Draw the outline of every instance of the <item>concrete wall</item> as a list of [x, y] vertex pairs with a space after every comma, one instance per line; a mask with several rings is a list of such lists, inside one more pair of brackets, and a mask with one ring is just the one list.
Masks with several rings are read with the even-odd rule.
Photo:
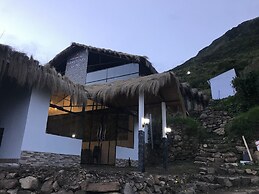
[[84, 85], [86, 82], [87, 67], [88, 59], [88, 51], [86, 50], [82, 51], [77, 53], [68, 60], [67, 62], [65, 74], [71, 81]]
[[30, 100], [27, 119], [26, 123], [25, 132], [22, 145], [22, 151], [33, 151], [40, 152], [55, 153], [62, 154], [81, 155], [81, 148], [82, 142], [81, 140], [65, 137], [58, 136], [49, 134], [46, 134], [46, 128], [48, 113], [49, 104], [50, 96], [48, 92], [44, 91], [40, 91], [33, 89]]
[[4, 127], [4, 131], [3, 136], [2, 143], [0, 147], [0, 159], [18, 159], [20, 158], [22, 142], [26, 123], [27, 116], [30, 97], [30, 91], [21, 88], [14, 84], [7, 83], [3, 83], [2, 87], [0, 87], [0, 92], [1, 90], [0, 97], [0, 127]]
[[232, 81], [236, 76], [235, 71], [236, 70], [232, 69], [219, 75], [209, 80], [210, 85], [211, 89], [212, 99], [220, 99], [225, 98], [229, 96], [233, 96], [235, 93], [235, 91], [233, 87], [232, 86]]
[[135, 123], [134, 126], [134, 148], [128, 148], [124, 147], [116, 146], [116, 159], [128, 159], [130, 158], [132, 160], [138, 160], [138, 123]]
[[[138, 122], [135, 122], [134, 125], [134, 148], [128, 148], [124, 147], [116, 146], [116, 159], [124, 159], [128, 160], [130, 158], [132, 160], [138, 160], [138, 133], [139, 129]], [[145, 141], [147, 144], [148, 140], [148, 130], [146, 126], [145, 131]]]

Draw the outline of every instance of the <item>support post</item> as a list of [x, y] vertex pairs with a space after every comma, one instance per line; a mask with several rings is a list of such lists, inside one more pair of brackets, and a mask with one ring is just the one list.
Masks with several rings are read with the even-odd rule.
[[166, 119], [166, 106], [165, 102], [163, 102], [161, 103], [162, 115], [162, 138], [167, 138], [166, 133], [166, 126], [167, 128]]
[[144, 94], [145, 93], [141, 92], [139, 94], [139, 112], [138, 110], [139, 116], [139, 123], [138, 140], [139, 138], [138, 145], [138, 167], [141, 172], [145, 172], [145, 133], [144, 129], [145, 126], [142, 125], [142, 118], [144, 118]]
[[167, 168], [168, 158], [168, 143], [167, 138], [162, 138], [163, 148], [163, 167], [166, 171]]
[[161, 103], [162, 115], [162, 135], [163, 151], [163, 167], [166, 171], [167, 167], [168, 149], [167, 151], [168, 148], [167, 143], [166, 126], [167, 128], [166, 119], [166, 106], [165, 102], [163, 102]]

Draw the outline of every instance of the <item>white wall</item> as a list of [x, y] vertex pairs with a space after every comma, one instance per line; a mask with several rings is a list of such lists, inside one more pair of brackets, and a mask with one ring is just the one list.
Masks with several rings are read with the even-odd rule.
[[210, 85], [211, 89], [212, 99], [219, 99], [226, 98], [226, 97], [235, 95], [235, 91], [233, 87], [232, 86], [232, 81], [236, 76], [235, 71], [236, 70], [232, 69], [219, 75], [209, 80]]
[[[134, 123], [134, 148], [128, 148], [124, 147], [116, 146], [116, 159], [125, 159], [138, 160], [138, 133], [139, 129], [138, 122]], [[147, 126], [145, 129], [145, 140], [146, 144], [148, 140], [147, 130], [148, 132]]]
[[50, 96], [47, 91], [40, 91], [33, 89], [30, 101], [27, 119], [23, 141], [22, 146], [22, 151], [31, 151], [44, 152], [64, 154], [77, 155], [81, 155], [81, 150], [82, 140], [48, 134], [46, 134], [46, 128], [48, 113], [49, 104]]
[[16, 86], [15, 84], [5, 83], [0, 88], [0, 92], [1, 90], [0, 97], [0, 127], [4, 127], [4, 132], [1, 146], [0, 147], [0, 159], [18, 159], [20, 158], [22, 142], [24, 133], [27, 115], [29, 103], [30, 95], [29, 91]]
[[134, 148], [128, 148], [124, 147], [116, 146], [116, 159], [128, 159], [130, 158], [132, 160], [138, 160], [138, 129], [139, 131], [138, 127], [138, 123], [135, 123], [134, 126]]

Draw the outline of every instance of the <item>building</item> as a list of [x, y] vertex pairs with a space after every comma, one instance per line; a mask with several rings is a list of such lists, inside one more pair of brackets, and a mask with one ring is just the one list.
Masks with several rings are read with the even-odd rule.
[[233, 80], [236, 76], [235, 70], [233, 69], [230, 70], [225, 72], [215, 77], [211, 78], [208, 82], [210, 84], [211, 90], [212, 99], [221, 99], [226, 98], [226, 97], [235, 95], [235, 90], [232, 85], [232, 82]]
[[[3, 63], [0, 63], [0, 88], [1, 92], [0, 99], [0, 108], [5, 111], [0, 113], [0, 126], [2, 133], [1, 137], [0, 158], [4, 161], [16, 161], [25, 162], [32, 161], [40, 164], [44, 163], [43, 159], [53, 163], [59, 161], [70, 165], [66, 158], [77, 160], [81, 157], [81, 163], [89, 163], [127, 165], [129, 158], [135, 166], [139, 159], [138, 136], [148, 129], [142, 123], [147, 114], [158, 115], [163, 114], [161, 132], [165, 138], [166, 120], [166, 110], [185, 114], [186, 110], [185, 101], [188, 88], [182, 86], [172, 72], [158, 74], [151, 64], [145, 57], [132, 55], [105, 49], [100, 49], [74, 43], [55, 57], [49, 64], [43, 67], [35, 61], [20, 53], [14, 51], [7, 46], [1, 45], [0, 59]], [[203, 104], [203, 97], [194, 92], [190, 92], [188, 100], [198, 102], [195, 104]]]
[[48, 115], [50, 98], [51, 95], [60, 94], [65, 94], [70, 96], [72, 100], [83, 99], [87, 99], [87, 94], [85, 90], [68, 79], [60, 75], [53, 69], [43, 67], [39, 65], [37, 61], [27, 57], [25, 54], [14, 51], [8, 46], [4, 45], [0, 45], [0, 110], [0, 127], [2, 130], [0, 150], [0, 160], [6, 162], [16, 162], [22, 158], [29, 159], [27, 157], [31, 156], [31, 152], [38, 156], [42, 156], [43, 153], [66, 154], [80, 155], [81, 141], [75, 139], [45, 134]]

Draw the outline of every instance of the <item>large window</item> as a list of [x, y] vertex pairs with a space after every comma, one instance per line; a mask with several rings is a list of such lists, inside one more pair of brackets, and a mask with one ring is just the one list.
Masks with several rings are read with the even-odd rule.
[[86, 80], [86, 84], [100, 83], [113, 82], [111, 81], [121, 80], [125, 80], [131, 78], [139, 77], [139, 64], [131, 63], [132, 64], [128, 64], [110, 68], [105, 69], [92, 72], [88, 73], [87, 74]]

